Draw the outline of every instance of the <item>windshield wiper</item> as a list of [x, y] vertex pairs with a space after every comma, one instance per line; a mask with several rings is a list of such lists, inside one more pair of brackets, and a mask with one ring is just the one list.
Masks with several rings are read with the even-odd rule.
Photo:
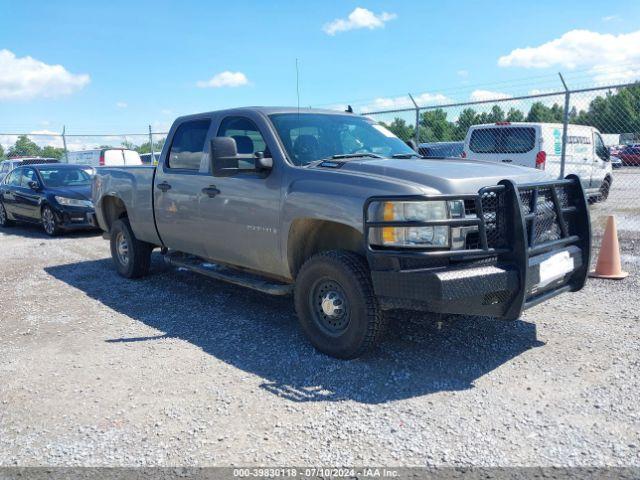
[[392, 158], [397, 159], [407, 159], [415, 157], [418, 158], [424, 158], [423, 156], [418, 154], [419, 153], [399, 153], [401, 154], [396, 154], [392, 155]]
[[384, 157], [374, 153], [353, 153], [351, 154], [336, 154], [329, 157], [313, 161], [305, 165], [305, 167], [313, 167], [318, 165], [326, 161], [337, 160], [341, 160], [357, 158], [366, 158], [364, 157], [380, 159], [384, 158]]

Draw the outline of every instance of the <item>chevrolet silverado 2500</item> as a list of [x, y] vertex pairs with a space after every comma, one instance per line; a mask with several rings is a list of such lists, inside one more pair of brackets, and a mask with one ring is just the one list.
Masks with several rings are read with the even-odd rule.
[[118, 272], [128, 279], [148, 274], [151, 250], [159, 247], [169, 263], [222, 280], [276, 295], [292, 294], [302, 328], [317, 350], [341, 358], [355, 358], [371, 348], [382, 336], [386, 310], [406, 309], [447, 314], [470, 314], [517, 320], [523, 310], [561, 293], [583, 288], [590, 259], [590, 223], [584, 192], [577, 176], [556, 180], [535, 169], [464, 159], [425, 160], [383, 126], [363, 116], [330, 111], [283, 108], [247, 107], [180, 117], [174, 122], [156, 167], [100, 167], [92, 185], [97, 222], [110, 240], [112, 256]]

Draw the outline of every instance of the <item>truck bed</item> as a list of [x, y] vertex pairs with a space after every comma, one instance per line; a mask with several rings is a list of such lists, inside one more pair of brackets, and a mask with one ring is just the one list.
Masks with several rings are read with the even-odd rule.
[[[153, 207], [153, 189], [155, 173], [155, 166], [135, 166], [127, 167], [122, 166], [118, 167], [102, 167], [98, 168], [94, 179], [93, 196], [94, 203], [97, 207], [108, 199], [117, 198], [125, 204], [131, 226], [136, 236], [140, 240], [157, 245], [161, 244], [155, 225]], [[104, 208], [96, 208], [96, 216], [101, 229], [109, 231], [103, 216]]]

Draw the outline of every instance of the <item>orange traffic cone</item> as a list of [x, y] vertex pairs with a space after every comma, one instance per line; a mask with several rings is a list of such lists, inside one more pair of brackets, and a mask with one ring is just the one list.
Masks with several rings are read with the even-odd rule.
[[595, 271], [590, 272], [589, 277], [608, 279], [622, 279], [628, 276], [627, 272], [622, 271], [619, 246], [615, 217], [611, 215], [607, 217], [607, 222], [596, 266]]

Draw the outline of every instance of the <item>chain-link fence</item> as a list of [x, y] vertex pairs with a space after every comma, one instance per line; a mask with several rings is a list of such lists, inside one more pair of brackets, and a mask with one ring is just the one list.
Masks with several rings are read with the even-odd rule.
[[[490, 99], [472, 102], [429, 105], [417, 105], [413, 108], [365, 112], [361, 112], [384, 124], [404, 141], [416, 143], [424, 157], [464, 157], [474, 160], [483, 160], [537, 168], [556, 178], [574, 174], [579, 176], [590, 200], [594, 247], [599, 247], [608, 214], [616, 217], [623, 260], [631, 268], [637, 269], [640, 265], [640, 203], [638, 199], [640, 192], [640, 83], [575, 90], [568, 90], [515, 97]], [[411, 105], [413, 99], [408, 97], [406, 103]]]
[[150, 128], [148, 133], [102, 134], [78, 134], [63, 132], [58, 133], [46, 131], [27, 133], [0, 133], [0, 158], [18, 158], [31, 157], [54, 158], [64, 162], [67, 154], [82, 151], [107, 148], [124, 148], [138, 151], [144, 163], [153, 163], [158, 157], [164, 144], [167, 134], [166, 132], [153, 132]]

